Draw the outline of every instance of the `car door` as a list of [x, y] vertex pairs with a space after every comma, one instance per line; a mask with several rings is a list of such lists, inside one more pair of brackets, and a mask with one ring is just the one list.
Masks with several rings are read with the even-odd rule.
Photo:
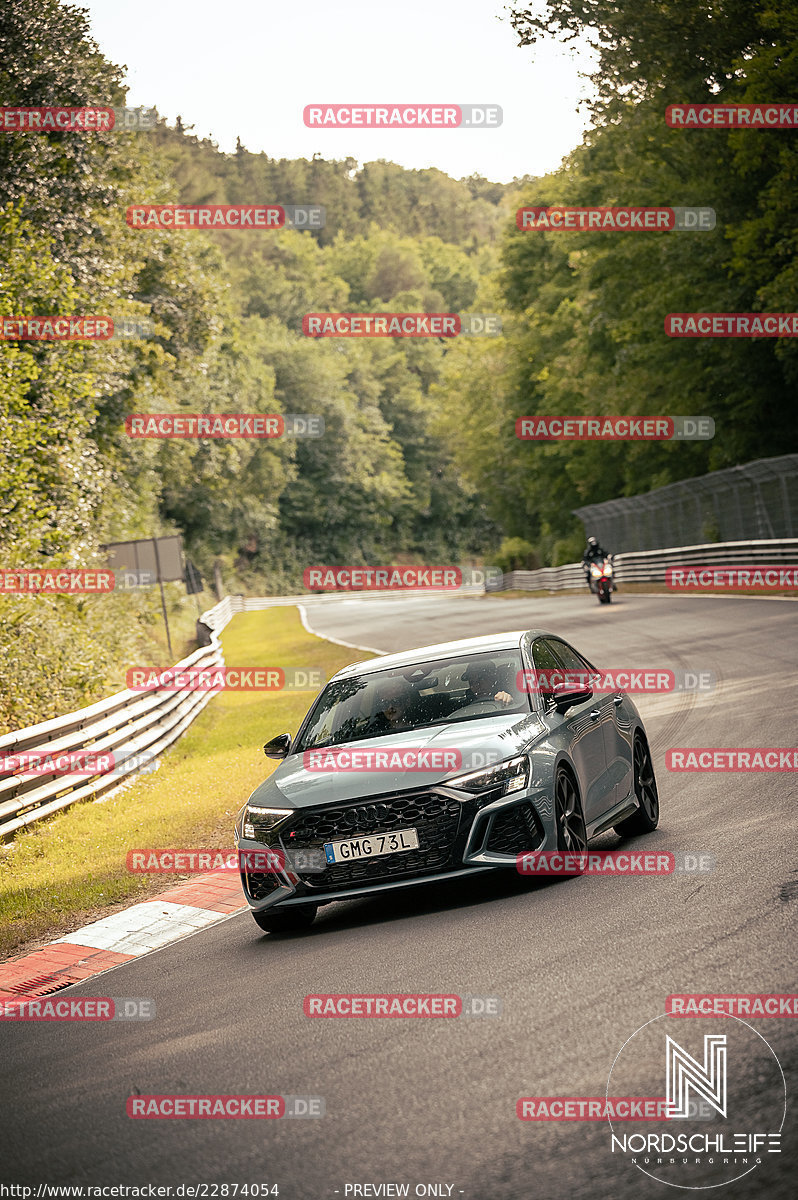
[[[623, 709], [623, 693], [618, 690], [608, 693], [594, 693], [595, 706], [602, 712], [601, 722], [604, 738], [607, 771], [608, 801], [603, 807], [609, 808], [625, 799], [632, 787], [632, 753], [629, 721], [625, 717]], [[568, 644], [559, 639], [553, 639], [554, 649], [566, 669], [594, 673], [598, 670]]]
[[[539, 696], [541, 713], [550, 730], [551, 740], [556, 749], [566, 751], [577, 768], [586, 824], [590, 823], [610, 805], [607, 800], [608, 788], [606, 746], [604, 723], [609, 717], [609, 711], [601, 703], [601, 697], [595, 697], [570, 707], [565, 714], [558, 713], [551, 702], [551, 693], [541, 692]], [[537, 638], [531, 643], [530, 654], [535, 672], [563, 672], [565, 665], [557, 654], [555, 639]]]

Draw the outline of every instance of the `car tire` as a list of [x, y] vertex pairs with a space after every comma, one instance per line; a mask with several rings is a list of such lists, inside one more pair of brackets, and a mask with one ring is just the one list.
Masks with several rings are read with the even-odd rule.
[[[570, 853], [584, 853], [587, 848], [586, 829], [579, 792], [572, 776], [564, 767], [559, 767], [555, 777], [554, 798], [554, 807], [557, 830], [557, 850]], [[583, 870], [563, 873], [568, 877], [582, 874]]]
[[298, 932], [309, 928], [317, 914], [317, 905], [304, 905], [300, 907], [281, 910], [268, 909], [259, 911], [252, 910], [252, 916], [259, 928], [265, 932]]
[[633, 815], [614, 827], [616, 833], [623, 837], [628, 837], [649, 833], [656, 829], [659, 821], [659, 800], [653, 764], [649, 747], [642, 735], [636, 734], [633, 753], [634, 761], [634, 791], [640, 807]]

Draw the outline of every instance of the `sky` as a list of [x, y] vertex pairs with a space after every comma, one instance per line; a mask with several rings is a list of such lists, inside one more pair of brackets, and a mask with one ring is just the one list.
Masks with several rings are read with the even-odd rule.
[[[553, 44], [520, 49], [503, 0], [404, 0], [397, 6], [381, 0], [206, 0], [159, 0], [157, 7], [136, 8], [113, 0], [76, 0], [77, 6], [89, 10], [92, 33], [106, 57], [127, 67], [128, 105], [156, 106], [172, 125], [178, 113], [198, 137], [211, 137], [224, 152], [234, 150], [237, 135], [248, 150], [279, 158], [355, 158], [360, 163], [383, 157], [409, 168], [437, 167], [456, 178], [476, 173], [500, 182], [553, 170], [580, 141], [589, 116], [579, 101], [589, 95], [589, 84], [579, 76], [590, 70], [590, 53]], [[375, 103], [498, 104], [503, 110], [503, 125], [494, 129], [309, 129], [302, 122], [306, 104]]]

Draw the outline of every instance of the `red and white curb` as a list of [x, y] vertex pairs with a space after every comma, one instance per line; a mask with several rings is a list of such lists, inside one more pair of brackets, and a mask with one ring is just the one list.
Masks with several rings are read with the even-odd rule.
[[102, 973], [217, 923], [246, 908], [238, 872], [218, 871], [178, 884], [152, 900], [140, 903], [83, 927], [35, 951], [12, 958], [0, 964], [0, 1001], [47, 995]]
[[[0, 963], [0, 1001], [46, 995], [87, 979], [179, 940], [246, 908], [238, 872], [220, 871], [206, 874], [178, 885], [149, 901], [143, 902], [85, 926], [37, 950]], [[387, 652], [316, 633], [310, 626], [305, 606], [299, 602], [297, 606], [303, 627], [312, 635], [343, 646], [381, 655]], [[274, 604], [296, 604], [296, 599], [279, 598]]]

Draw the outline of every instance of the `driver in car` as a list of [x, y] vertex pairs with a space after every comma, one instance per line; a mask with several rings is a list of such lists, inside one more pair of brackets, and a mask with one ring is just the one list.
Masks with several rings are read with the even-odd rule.
[[378, 701], [379, 708], [368, 727], [368, 735], [372, 736], [412, 728], [412, 723], [407, 716], [412, 697], [399, 681], [388, 681], [381, 688]]
[[513, 703], [513, 698], [507, 691], [498, 689], [498, 672], [496, 664], [492, 659], [469, 665], [463, 676], [468, 682], [469, 686], [464, 696], [462, 706], [478, 702], [491, 701], [504, 705], [509, 705]]

